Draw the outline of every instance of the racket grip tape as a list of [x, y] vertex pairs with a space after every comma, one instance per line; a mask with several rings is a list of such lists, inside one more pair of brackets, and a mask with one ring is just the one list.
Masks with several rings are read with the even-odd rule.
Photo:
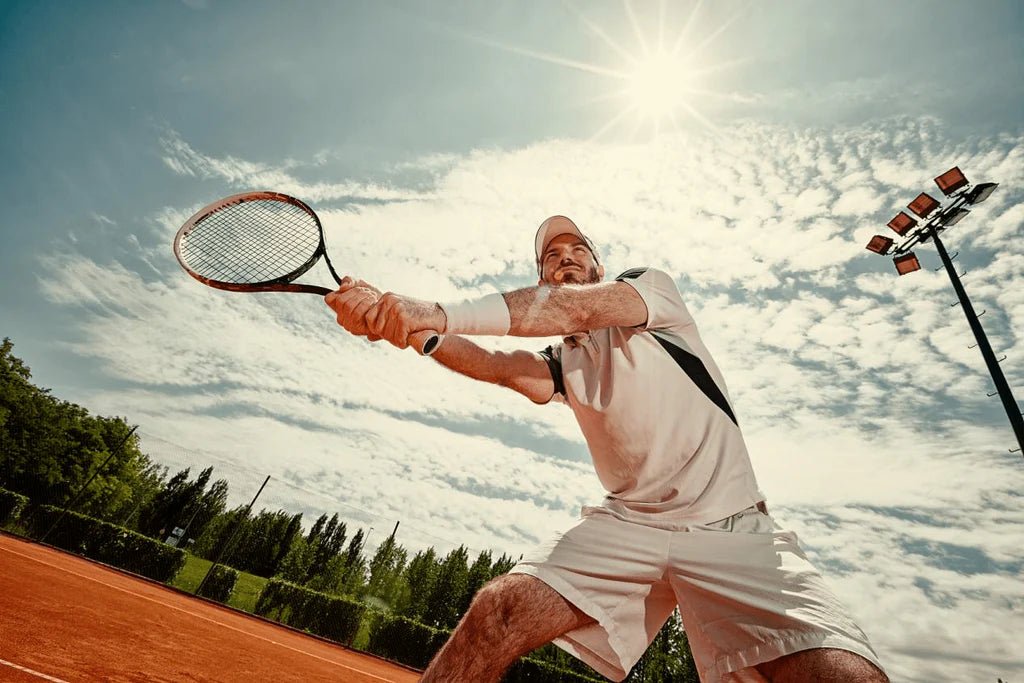
[[412, 334], [408, 338], [409, 343], [420, 355], [429, 356], [440, 346], [443, 336], [436, 332], [431, 330], [423, 330]]

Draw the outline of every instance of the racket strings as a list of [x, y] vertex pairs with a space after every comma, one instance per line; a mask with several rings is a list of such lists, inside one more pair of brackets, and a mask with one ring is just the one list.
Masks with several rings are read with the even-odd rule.
[[[232, 281], [250, 283], [270, 280], [287, 275], [304, 264], [319, 244], [319, 234], [311, 217], [299, 208], [286, 203], [262, 200], [246, 202], [234, 205], [235, 210], [229, 217], [226, 210], [214, 215], [218, 221], [215, 231], [209, 234], [216, 240], [216, 248], [203, 263], [206, 268], [216, 267], [222, 279], [227, 275], [233, 275]], [[242, 230], [233, 234], [242, 236], [243, 240], [232, 248], [224, 233], [225, 228], [236, 228], [239, 223]], [[224, 261], [225, 254], [233, 257], [228, 261]]]
[[309, 265], [321, 242], [320, 230], [315, 218], [299, 206], [273, 199], [253, 199], [226, 206], [201, 219], [180, 241], [182, 259], [192, 271], [206, 278], [234, 284], [252, 284], [296, 277]]

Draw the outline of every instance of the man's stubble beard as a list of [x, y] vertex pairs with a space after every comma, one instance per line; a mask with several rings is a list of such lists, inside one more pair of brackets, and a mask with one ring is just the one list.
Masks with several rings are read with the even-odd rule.
[[574, 271], [567, 272], [560, 284], [571, 284], [582, 285], [595, 284], [600, 282], [597, 266], [591, 266], [586, 272], [584, 276]]

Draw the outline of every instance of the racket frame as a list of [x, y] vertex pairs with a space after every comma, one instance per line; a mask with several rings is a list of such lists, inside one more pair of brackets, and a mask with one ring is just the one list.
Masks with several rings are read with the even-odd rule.
[[[175, 257], [186, 273], [203, 284], [218, 289], [245, 293], [266, 292], [291, 292], [310, 293], [325, 296], [335, 290], [315, 285], [297, 284], [292, 281], [309, 271], [322, 256], [335, 282], [340, 284], [341, 280], [327, 254], [323, 228], [318, 216], [307, 204], [296, 198], [286, 194], [270, 191], [250, 191], [229, 196], [208, 204], [191, 216], [175, 235], [173, 246]], [[201, 275], [188, 267], [181, 250], [181, 241], [207, 217], [232, 205], [260, 199], [278, 201], [298, 207], [312, 217], [318, 230], [319, 244], [307, 260], [301, 266], [286, 274], [270, 280], [254, 283], [238, 283], [221, 281]], [[431, 330], [422, 330], [409, 336], [410, 345], [421, 355], [431, 355], [441, 343], [443, 336]]]
[[[309, 206], [300, 200], [285, 194], [271, 191], [250, 191], [226, 197], [205, 206], [188, 219], [176, 234], [173, 245], [175, 256], [179, 263], [188, 274], [205, 285], [219, 289], [240, 292], [267, 292], [278, 291], [311, 293], [325, 296], [333, 290], [320, 286], [294, 283], [293, 281], [310, 270], [320, 257], [323, 258], [333, 278], [340, 284], [341, 279], [333, 267], [327, 254], [323, 229], [319, 217]], [[221, 281], [201, 275], [190, 268], [181, 250], [181, 243], [199, 224], [210, 216], [230, 206], [256, 200], [269, 200], [282, 202], [298, 207], [312, 217], [317, 227], [319, 240], [318, 246], [304, 264], [284, 275], [267, 281], [252, 283], [238, 283]]]

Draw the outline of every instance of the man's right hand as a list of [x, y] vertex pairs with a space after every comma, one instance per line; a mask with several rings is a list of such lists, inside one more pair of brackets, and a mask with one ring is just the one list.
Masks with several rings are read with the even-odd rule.
[[338, 324], [351, 333], [358, 336], [365, 336], [370, 341], [378, 341], [380, 337], [371, 333], [366, 323], [365, 314], [377, 302], [381, 295], [380, 290], [364, 281], [345, 276], [342, 280], [337, 290], [325, 296], [325, 303], [336, 313]]

